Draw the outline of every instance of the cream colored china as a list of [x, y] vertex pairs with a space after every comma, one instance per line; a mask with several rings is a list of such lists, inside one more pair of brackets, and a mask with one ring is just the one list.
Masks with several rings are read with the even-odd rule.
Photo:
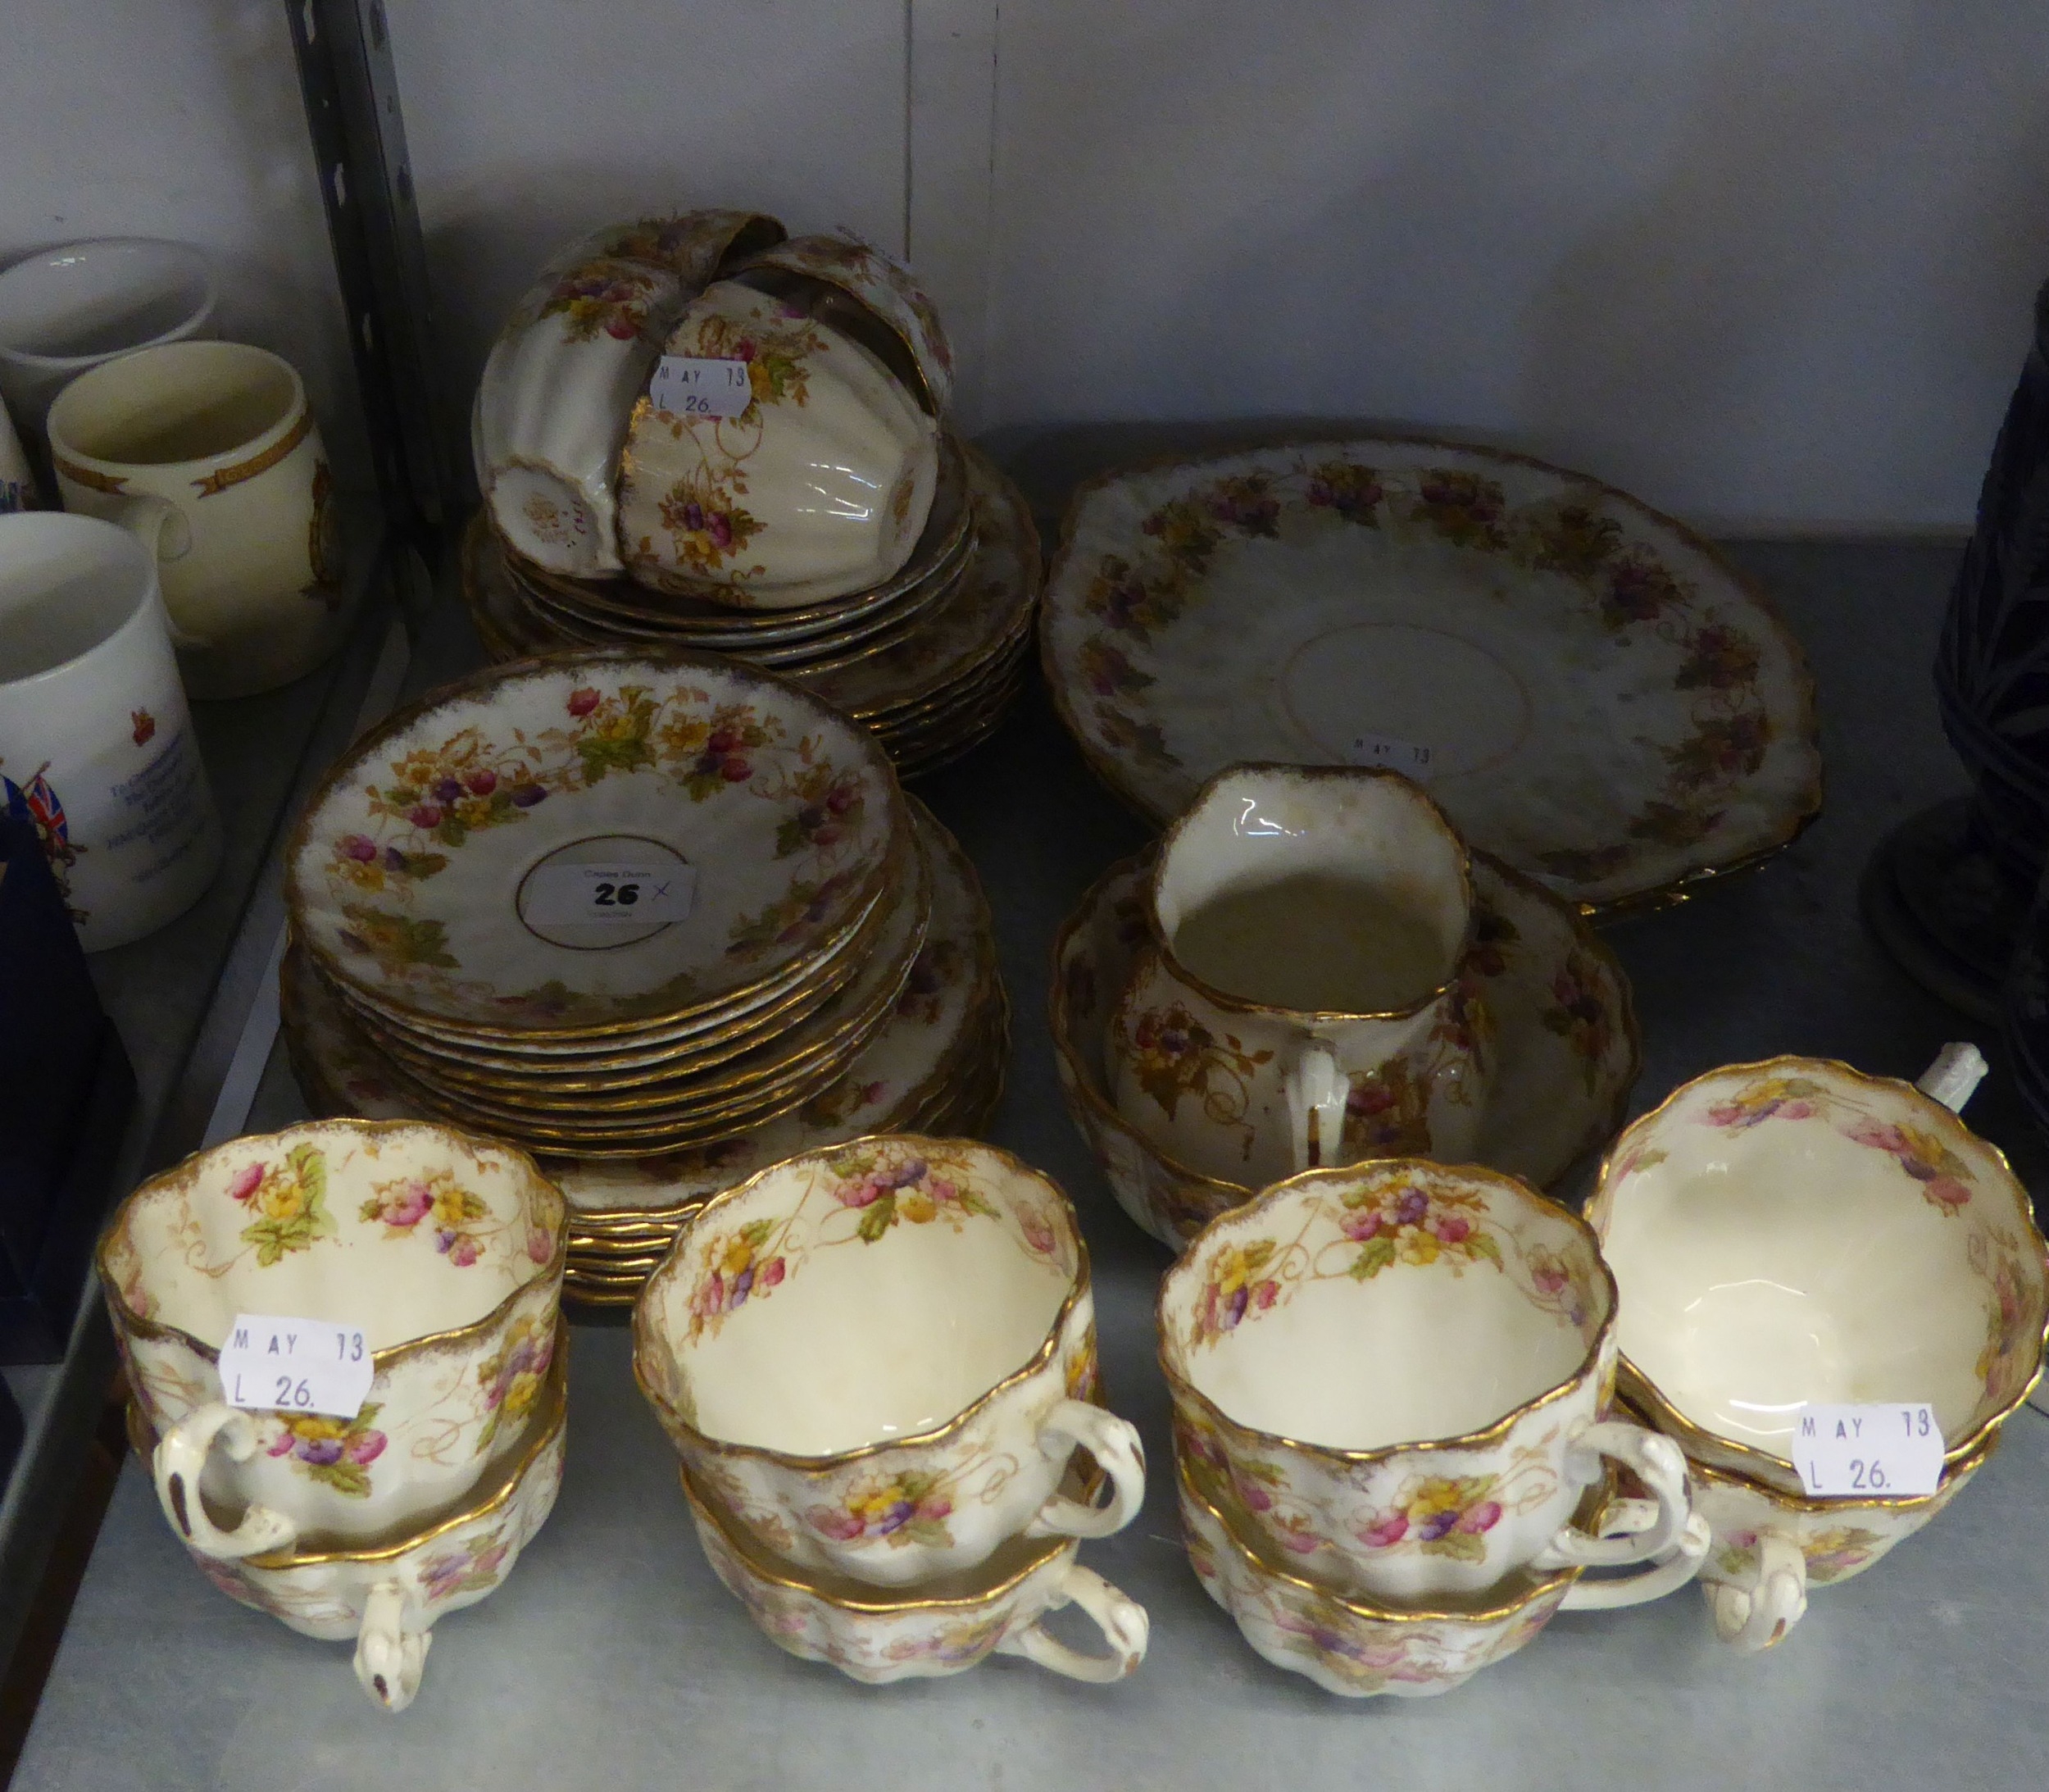
[[[1253, 1542], [1332, 1590], [1398, 1607], [1486, 1594], [1524, 1569], [1660, 1563], [1637, 1577], [1585, 1582], [1571, 1603], [1605, 1606], [1642, 1603], [1692, 1579], [1707, 1542], [1705, 1526], [1692, 1526], [1683, 1460], [1675, 1444], [1640, 1426], [1606, 1418], [1616, 1355], [1614, 1285], [1584, 1222], [1513, 1179], [1482, 1170], [1397, 1159], [1293, 1177], [1206, 1228], [1162, 1280], [1156, 1310], [1160, 1355], [1172, 1397], [1181, 1471]], [[1631, 1536], [1604, 1540], [1572, 1526], [1583, 1491], [1605, 1475], [1606, 1458], [1631, 1469], [1656, 1501], [1655, 1520]]]
[[195, 698], [243, 697], [293, 681], [323, 661], [348, 633], [352, 612], [333, 475], [298, 373], [269, 351], [236, 343], [182, 342], [144, 349], [81, 374], [52, 403], [48, 425], [60, 495], [66, 509], [105, 517], [134, 530], [157, 557], [185, 683]]
[[89, 952], [125, 944], [152, 932], [188, 909], [211, 883], [222, 855], [222, 832], [172, 650], [152, 563], [138, 544], [118, 529], [93, 519], [36, 512], [0, 516], [0, 812], [19, 794], [30, 817], [84, 947]]
[[[1030, 1544], [1014, 1539], [982, 1567], [895, 1597], [840, 1576], [798, 1574], [720, 1511], [716, 1501], [693, 1483], [687, 1469], [681, 1476], [701, 1544], [714, 1571], [771, 1642], [801, 1658], [827, 1662], [856, 1681], [873, 1684], [959, 1673], [997, 1653], [1019, 1656], [1065, 1677], [1094, 1683], [1112, 1683], [1134, 1672], [1146, 1653], [1150, 1626], [1145, 1609], [1076, 1560], [1079, 1544], [1070, 1539]], [[1078, 1650], [1049, 1633], [1042, 1620], [1070, 1603], [1081, 1608], [1108, 1645], [1102, 1654]]]
[[[1460, 974], [1465, 1010], [1493, 1068], [1471, 1153], [1479, 1162], [1542, 1185], [1556, 1182], [1575, 1161], [1609, 1138], [1620, 1123], [1642, 1058], [1627, 980], [1609, 948], [1564, 902], [1479, 853], [1470, 864], [1474, 895], [1474, 937]], [[1115, 864], [1085, 895], [1056, 939], [1047, 1007], [1057, 1067], [1070, 1114], [1096, 1154], [1118, 1202], [1134, 1223], [1177, 1252], [1211, 1219], [1252, 1198], [1255, 1189], [1243, 1182], [1206, 1177], [1163, 1154], [1121, 1117], [1108, 1097], [1106, 1017], [1146, 935], [1149, 853]], [[1439, 1153], [1411, 1091], [1404, 1100], [1369, 1089], [1348, 1105], [1347, 1121], [1376, 1153], [1423, 1156]]]
[[872, 243], [843, 232], [794, 237], [750, 256], [739, 266], [747, 277], [764, 268], [782, 271], [840, 289], [893, 331], [915, 361], [926, 408], [935, 416], [943, 413], [950, 403], [953, 376], [952, 352], [935, 307], [908, 268]]
[[2037, 1382], [2049, 1319], [2049, 1257], [2024, 1190], [1998, 1150], [1973, 1134], [1943, 1103], [1904, 1082], [1868, 1076], [1833, 1061], [1787, 1057], [1720, 1068], [1685, 1085], [1616, 1139], [1586, 1211], [1622, 1290], [1620, 1383], [1626, 1394], [1698, 1461], [1797, 1496], [1804, 1489], [1788, 1451], [1803, 1404], [1927, 1401], [1935, 1408], [1951, 1466], [1973, 1456]]
[[[884, 1135], [788, 1161], [713, 1198], [687, 1221], [635, 1308], [635, 1376], [691, 1471], [767, 1549], [798, 1567], [898, 1588], [983, 1563], [1006, 1537], [1106, 1536], [1128, 1524], [1143, 1500], [1143, 1453], [1134, 1427], [1088, 1402], [1097, 1375], [1093, 1308], [1085, 1252], [1071, 1208], [1056, 1185], [1005, 1152], [965, 1140]], [[1084, 1507], [1056, 1490], [1077, 1445], [1108, 1472], [1112, 1496], [1106, 1508]]]
[[[887, 880], [903, 807], [888, 760], [867, 734], [788, 684], [706, 654], [585, 653], [493, 669], [443, 687], [358, 741], [316, 791], [287, 851], [286, 893], [295, 929], [325, 974], [370, 998], [488, 1037], [574, 1038], [630, 1029], [761, 991], [852, 930]], [[541, 869], [616, 858], [658, 864], [693, 887], [683, 918], [633, 929], [547, 920], [538, 905]]]
[[1565, 1569], [1516, 1576], [1495, 1599], [1476, 1608], [1397, 1611], [1340, 1595], [1304, 1577], [1233, 1531], [1228, 1521], [1193, 1489], [1184, 1475], [1177, 1480], [1184, 1538], [1191, 1564], [1210, 1597], [1232, 1617], [1248, 1645], [1265, 1660], [1343, 1697], [1429, 1697], [1447, 1692], [1526, 1645], [1569, 1601], [1579, 1571]]
[[871, 351], [823, 322], [739, 282], [711, 284], [687, 307], [665, 346], [667, 355], [746, 362], [752, 388], [748, 408], [736, 418], [677, 415], [643, 399], [634, 406], [622, 466], [619, 513], [620, 547], [629, 575], [644, 584], [752, 608], [787, 609], [862, 591], [889, 578], [911, 555], [932, 504], [938, 466], [939, 427]]
[[[366, 1693], [387, 1711], [404, 1711], [417, 1694], [437, 1620], [487, 1598], [511, 1573], [521, 1552], [550, 1515], [561, 1482], [566, 1443], [567, 1326], [558, 1321], [552, 1356], [517, 1449], [499, 1458], [457, 1511], [382, 1547], [284, 1552], [225, 1561], [193, 1548], [193, 1560], [220, 1590], [239, 1603], [273, 1616], [297, 1632], [325, 1641], [356, 1641], [353, 1669]], [[156, 1435], [138, 1405], [129, 1403], [129, 1441], [146, 1463], [157, 1449]]]
[[1578, 902], [1601, 907], [1654, 898], [1783, 847], [1820, 806], [1820, 761], [1811, 681], [1800, 647], [1762, 596], [1691, 530], [1598, 482], [1511, 454], [1427, 441], [1353, 437], [1274, 447], [1109, 473], [1077, 492], [1047, 588], [1042, 633], [1048, 682], [1067, 725], [1112, 789], [1158, 822], [1182, 811], [1204, 779], [1240, 761], [1412, 765], [1427, 750], [1429, 788], [1466, 838]]
[[509, 316], [485, 364], [472, 416], [472, 445], [479, 489], [501, 534], [528, 558], [565, 575], [590, 578], [622, 571], [616, 538], [616, 481], [629, 412], [647, 389], [669, 330], [729, 253], [777, 242], [784, 233], [775, 220], [743, 211], [708, 211], [605, 226], [554, 256]]
[[[566, 1208], [560, 1193], [523, 1154], [429, 1125], [334, 1120], [229, 1141], [144, 1183], [122, 1202], [98, 1245], [98, 1271], [134, 1395], [161, 1440], [154, 1457], [157, 1491], [173, 1528], [196, 1550], [224, 1558], [385, 1538], [443, 1515], [516, 1444], [552, 1351], [566, 1244]], [[362, 1327], [373, 1349], [375, 1378], [353, 1419], [225, 1405], [216, 1358], [241, 1313], [300, 1317]]]
[[1261, 1185], [1306, 1168], [1370, 1154], [1371, 1140], [1347, 1121], [1356, 1092], [1411, 1105], [1443, 1157], [1469, 1156], [1488, 1081], [1456, 974], [1470, 944], [1471, 891], [1465, 848], [1429, 798], [1404, 776], [1383, 771], [1241, 766], [1211, 780], [1166, 835], [1152, 873], [1147, 915], [1149, 932], [1111, 1017], [1106, 1067], [1118, 1112], [1165, 1153], [1206, 1175]]
[[50, 402], [69, 380], [116, 356], [163, 343], [211, 335], [218, 288], [208, 258], [195, 247], [172, 241], [142, 238], [112, 238], [71, 243], [33, 254], [0, 272], [0, 392], [27, 434], [40, 434]]

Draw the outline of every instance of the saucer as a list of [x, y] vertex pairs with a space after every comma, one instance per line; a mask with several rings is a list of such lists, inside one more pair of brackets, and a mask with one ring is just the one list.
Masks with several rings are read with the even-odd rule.
[[1765, 599], [1691, 530], [1599, 482], [1512, 454], [1432, 442], [1358, 438], [1305, 443], [1108, 474], [1083, 487], [1071, 504], [1045, 598], [1042, 642], [1048, 681], [1066, 725], [1111, 788], [1157, 824], [1177, 814], [1214, 772], [1244, 761], [1390, 766], [1421, 778], [1464, 835], [1588, 910], [1653, 900], [1785, 846], [1820, 807], [1820, 763], [1813, 686], [1801, 647]]
[[[1474, 851], [1470, 864], [1475, 915], [1474, 941], [1459, 973], [1492, 1020], [1493, 1068], [1473, 1159], [1542, 1187], [1552, 1184], [1620, 1127], [1641, 1062], [1640, 1040], [1626, 978], [1611, 952], [1566, 903], [1485, 853]], [[1117, 1202], [1136, 1224], [1177, 1252], [1212, 1217], [1252, 1198], [1252, 1188], [1202, 1176], [1169, 1159], [1120, 1117], [1109, 1095], [1102, 1053], [1109, 1017], [1146, 932], [1143, 901], [1151, 849], [1114, 865], [1086, 894], [1056, 939], [1048, 1011], [1061, 1083], [1072, 1117], [1095, 1152]], [[1371, 1112], [1347, 1113], [1347, 1140], [1357, 1124], [1372, 1155], [1429, 1155], [1429, 1143], [1400, 1101]]]

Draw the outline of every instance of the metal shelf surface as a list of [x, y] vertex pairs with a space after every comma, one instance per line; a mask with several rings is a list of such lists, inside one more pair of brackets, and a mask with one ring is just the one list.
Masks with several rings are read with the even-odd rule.
[[[1994, 1460], [1951, 1510], [1862, 1579], [1817, 1592], [1806, 1621], [1772, 1654], [1741, 1658], [1716, 1644], [1697, 1592], [1630, 1612], [1562, 1616], [1524, 1653], [1438, 1700], [1342, 1702], [1255, 1658], [1196, 1583], [1176, 1535], [1164, 1389], [1152, 1355], [1152, 1299], [1166, 1254], [1117, 1212], [1061, 1103], [1043, 1017], [1051, 937], [1082, 889], [1144, 832], [1095, 785], [1038, 694], [988, 745], [923, 789], [977, 863], [995, 909], [1017, 1024], [1011, 1080], [992, 1136], [1059, 1178], [1080, 1208], [1093, 1259], [1108, 1396], [1146, 1435], [1154, 1481], [1140, 1520], [1082, 1556], [1150, 1610], [1152, 1653], [1134, 1679], [1111, 1688], [1084, 1687], [1007, 1658], [953, 1678], [870, 1690], [774, 1649], [718, 1585], [696, 1546], [667, 1444], [634, 1387], [620, 1326], [581, 1323], [573, 1340], [568, 1476], [556, 1514], [493, 1599], [442, 1622], [417, 1704], [398, 1719], [375, 1711], [354, 1683], [345, 1648], [309, 1641], [225, 1600], [188, 1563], [134, 1464], [125, 1469], [14, 1784], [20, 1789], [357, 1790], [366, 1777], [431, 1792], [607, 1783], [752, 1788], [1173, 1787], [1178, 1792], [1286, 1784], [1496, 1789], [1648, 1784], [1676, 1792], [1783, 1783], [1807, 1790], [2038, 1783], [2049, 1736], [2038, 1631], [2049, 1602], [2049, 1417], [2017, 1413]], [[1961, 785], [1938, 725], [1928, 674], [1956, 545], [1815, 542], [1736, 546], [1806, 644], [1820, 685], [1829, 789], [1823, 816], [1783, 858], [1678, 908], [1618, 924], [1610, 934], [1633, 978], [1647, 1050], [1638, 1108], [1714, 1064], [1788, 1051], [1840, 1056], [1874, 1071], [1917, 1075], [1946, 1039], [1975, 1037], [1995, 1066], [1969, 1116], [2035, 1184], [2047, 1159], [2005, 1075], [1999, 1047], [1920, 992], [1861, 930], [1855, 890], [1865, 853], [1892, 822]], [[1043, 512], [1091, 463], [1147, 447], [1129, 433], [1093, 432], [1077, 442], [1010, 445]], [[249, 1122], [273, 1126], [302, 1110], [275, 1054]]]

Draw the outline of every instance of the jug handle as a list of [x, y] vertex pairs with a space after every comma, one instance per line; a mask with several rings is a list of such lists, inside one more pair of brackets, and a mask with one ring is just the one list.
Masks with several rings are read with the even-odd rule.
[[1976, 1046], [1966, 1042], [1951, 1042], [1944, 1045], [1926, 1071], [1916, 1080], [1916, 1089], [1960, 1115], [1988, 1071], [1987, 1061]]
[[1297, 1171], [1334, 1166], [1342, 1161], [1343, 1125], [1351, 1081], [1329, 1044], [1313, 1039], [1302, 1046], [1284, 1078], [1284, 1094], [1292, 1130], [1294, 1167]]
[[258, 1448], [254, 1421], [249, 1412], [216, 1401], [198, 1409], [171, 1428], [158, 1443], [152, 1457], [152, 1472], [161, 1505], [180, 1538], [201, 1553], [222, 1559], [235, 1559], [288, 1548], [297, 1540], [297, 1527], [288, 1517], [270, 1508], [252, 1503], [233, 1531], [223, 1531], [207, 1516], [200, 1490], [202, 1475], [209, 1452], [216, 1441], [231, 1462], [248, 1462]]

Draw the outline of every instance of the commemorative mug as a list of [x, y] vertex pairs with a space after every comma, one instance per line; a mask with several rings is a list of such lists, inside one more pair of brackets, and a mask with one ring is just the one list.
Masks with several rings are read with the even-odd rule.
[[[522, 1438], [553, 1355], [566, 1248], [567, 1206], [561, 1193], [522, 1153], [430, 1124], [334, 1120], [234, 1139], [144, 1182], [120, 1204], [98, 1245], [98, 1271], [134, 1396], [157, 1437], [153, 1473], [161, 1506], [179, 1537], [199, 1553], [225, 1559], [385, 1539], [444, 1515]], [[241, 1316], [293, 1318], [349, 1328], [369, 1345], [372, 1376], [357, 1412], [347, 1417], [285, 1404], [246, 1407], [227, 1404], [219, 1357]]]
[[1390, 1153], [1456, 1160], [1470, 1152], [1481, 1115], [1483, 1022], [1459, 971], [1470, 944], [1473, 901], [1465, 846], [1421, 789], [1399, 774], [1380, 770], [1247, 765], [1213, 778], [1165, 835], [1147, 890], [1148, 934], [1110, 1021], [1106, 1069], [1118, 1112], [1176, 1163], [1203, 1176], [1258, 1187], [1298, 1171]]
[[196, 698], [244, 697], [290, 682], [316, 666], [339, 644], [350, 622], [333, 475], [298, 374], [277, 355], [247, 344], [189, 341], [145, 349], [100, 366], [75, 379], [52, 403], [48, 421], [52, 462], [64, 507], [116, 521], [134, 531], [155, 553], [187, 686]]
[[[1011, 1537], [1104, 1537], [1130, 1521], [1144, 1498], [1143, 1453], [1135, 1428], [1091, 1402], [1098, 1371], [1087, 1255], [1071, 1207], [1052, 1182], [994, 1146], [908, 1135], [879, 1135], [784, 1161], [712, 1199], [687, 1221], [634, 1308], [635, 1376], [699, 1489], [774, 1553], [801, 1567], [894, 1588], [975, 1567]], [[1091, 1455], [1111, 1485], [1106, 1505], [1086, 1505], [1059, 1490], [1077, 1445]]]
[[[2037, 1383], [2049, 1327], [2049, 1258], [2027, 1194], [2001, 1154], [1956, 1116], [1984, 1067], [1974, 1048], [1951, 1047], [1916, 1086], [1826, 1060], [1789, 1057], [1722, 1067], [1686, 1084], [1617, 1139], [1585, 1211], [1623, 1293], [1619, 1383], [1629, 1403], [1683, 1446], [1700, 1478], [1717, 1544], [1703, 1572], [1719, 1634], [1741, 1649], [1764, 1648], [1781, 1639], [1805, 1609], [1806, 1588], [1863, 1567], [1941, 1509], [1983, 1462], [2001, 1426]], [[1805, 1406], [1926, 1402], [1942, 1431], [1942, 1466], [1934, 1494], [1866, 1501], [1810, 1498], [1792, 1457]]]
[[[1614, 1608], [1657, 1598], [1692, 1578], [1708, 1543], [1706, 1527], [1692, 1515], [1683, 1453], [1667, 1437], [1607, 1416], [1617, 1352], [1615, 1285], [1583, 1221], [1512, 1178], [1484, 1170], [1399, 1158], [1299, 1175], [1210, 1223], [1164, 1277], [1156, 1322], [1182, 1475], [1253, 1544], [1333, 1592], [1395, 1608], [1488, 1594], [1522, 1571], [1642, 1567], [1635, 1576], [1582, 1580], [1563, 1596], [1566, 1608]], [[1632, 1471], [1648, 1492], [1622, 1535], [1590, 1535], [1573, 1522], [1587, 1488], [1604, 1478], [1610, 1460]]]
[[218, 870], [223, 838], [169, 638], [154, 568], [147, 554], [125, 532], [99, 521], [49, 512], [0, 515], [0, 806], [20, 800], [32, 820], [84, 948], [92, 952], [129, 943], [168, 923], [199, 898]]

